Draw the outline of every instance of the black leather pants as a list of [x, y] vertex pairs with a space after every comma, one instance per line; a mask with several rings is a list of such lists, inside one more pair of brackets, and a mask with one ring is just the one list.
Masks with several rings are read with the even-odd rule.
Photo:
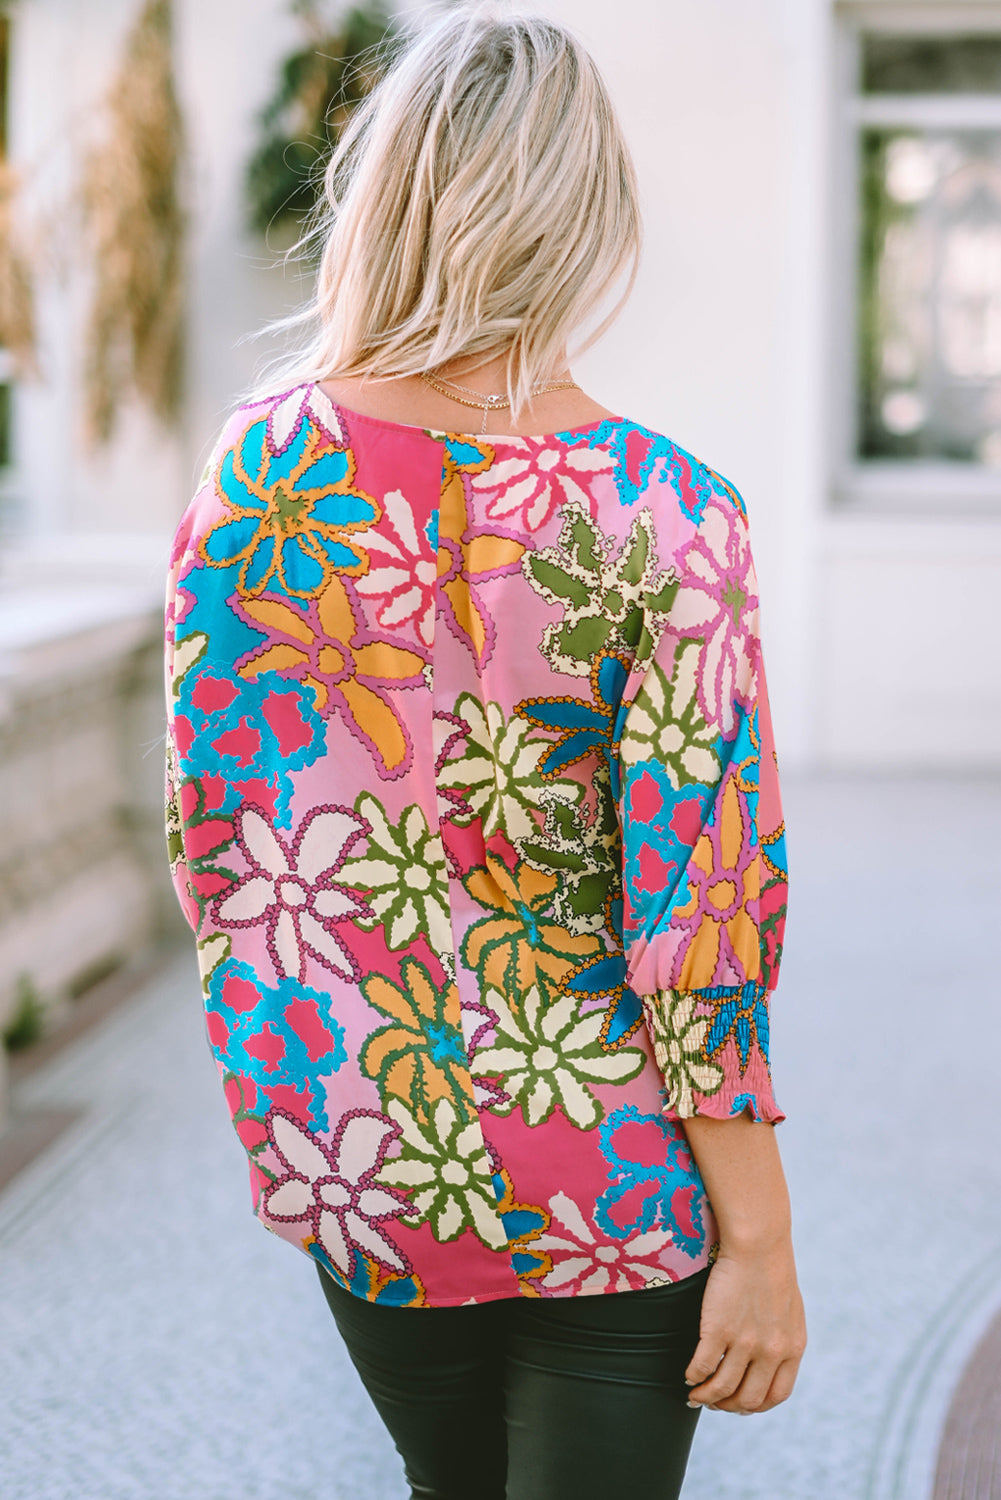
[[667, 1286], [631, 1292], [552, 1299], [506, 1299], [480, 1305], [418, 1310], [371, 1305], [344, 1291], [321, 1269], [322, 1287], [358, 1373], [401, 1454], [413, 1496], [425, 1500], [677, 1500], [699, 1413], [688, 1408], [684, 1372], [698, 1341], [700, 1307], [708, 1271]]

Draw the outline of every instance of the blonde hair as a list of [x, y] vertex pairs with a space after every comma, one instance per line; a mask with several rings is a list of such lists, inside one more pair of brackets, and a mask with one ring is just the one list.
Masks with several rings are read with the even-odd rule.
[[296, 320], [314, 333], [294, 363], [298, 379], [365, 376], [378, 380], [430, 371], [470, 357], [507, 353], [507, 388], [515, 412], [530, 404], [531, 391], [555, 375], [569, 335], [590, 316], [627, 269], [628, 283], [611, 311], [580, 347], [589, 348], [618, 313], [635, 280], [641, 232], [633, 166], [602, 79], [590, 55], [571, 33], [549, 20], [491, 4], [455, 6], [411, 38], [351, 121], [326, 169], [321, 221], [311, 233], [324, 243], [315, 298]]

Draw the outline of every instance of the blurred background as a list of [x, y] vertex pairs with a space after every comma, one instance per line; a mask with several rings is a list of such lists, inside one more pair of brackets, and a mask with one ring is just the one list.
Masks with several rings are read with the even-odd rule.
[[[637, 163], [648, 239], [632, 303], [574, 373], [600, 402], [667, 434], [733, 479], [747, 497], [765, 608], [765, 646], [800, 894], [794, 893], [777, 1058], [785, 1060], [789, 1174], [799, 1179], [806, 1273], [822, 1306], [813, 1388], [769, 1429], [787, 1467], [777, 1483], [768, 1436], [724, 1434], [696, 1448], [691, 1495], [984, 1500], [1001, 1498], [1001, 1143], [993, 1116], [998, 1048], [999, 773], [1001, 760], [1001, 0], [538, 0], [534, 8], [576, 28], [608, 78]], [[161, 601], [169, 540], [224, 419], [281, 339], [247, 337], [303, 301], [309, 270], [283, 261], [314, 198], [309, 176], [373, 71], [367, 49], [421, 5], [358, 8], [328, 0], [6, 0], [0, 6], [0, 947], [0, 1180], [8, 1179], [10, 1269], [31, 1308], [40, 1235], [58, 1282], [68, 1273], [37, 1206], [99, 1121], [132, 1120], [135, 1193], [147, 1193], [156, 1147], [180, 1114], [220, 1147], [220, 1193], [242, 1170], [196, 1036], [198, 996], [166, 878], [162, 828]], [[374, 1468], [323, 1489], [310, 1469], [281, 1491], [263, 1459], [243, 1473], [237, 1440], [216, 1481], [112, 1465], [44, 1491], [14, 1442], [20, 1496], [398, 1495], [391, 1460], [358, 1395], [330, 1394], [359, 1424]], [[131, 1090], [155, 1046], [177, 1065], [144, 1128]], [[234, 1308], [273, 1264], [257, 1241], [236, 1256]], [[18, 1356], [5, 1366], [32, 1422], [51, 1377], [43, 1360], [33, 1387]], [[194, 1211], [168, 1209], [136, 1276], [162, 1266], [164, 1236]], [[101, 1224], [124, 1211], [100, 1156]], [[76, 1246], [103, 1287], [99, 1237]], [[7, 1329], [21, 1351], [36, 1347], [38, 1321]], [[213, 1425], [241, 1407], [237, 1370]], [[161, 1028], [178, 1012], [196, 1048]]]

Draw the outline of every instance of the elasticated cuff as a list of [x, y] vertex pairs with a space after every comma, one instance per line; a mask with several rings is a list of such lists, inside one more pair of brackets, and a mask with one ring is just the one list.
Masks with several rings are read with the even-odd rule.
[[719, 1041], [720, 1021], [727, 1009], [743, 1016], [749, 1006], [760, 1015], [768, 1000], [762, 987], [746, 985], [735, 990], [689, 991], [664, 990], [641, 998], [656, 1060], [665, 1081], [665, 1117], [677, 1121], [696, 1116], [729, 1120], [749, 1110], [754, 1121], [777, 1123], [785, 1118], [773, 1095], [768, 1059], [761, 1042], [767, 1043], [767, 1024], [731, 1027], [723, 1041]]

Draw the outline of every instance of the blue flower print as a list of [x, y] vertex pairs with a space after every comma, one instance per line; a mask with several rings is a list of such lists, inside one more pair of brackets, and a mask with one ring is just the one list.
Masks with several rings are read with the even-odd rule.
[[626, 982], [626, 961], [623, 953], [606, 953], [579, 966], [564, 982], [563, 987], [567, 992], [589, 999], [600, 998], [606, 1002], [607, 1007], [600, 1037], [601, 1046], [607, 1051], [614, 1051], [632, 1037], [639, 1028], [643, 1018], [642, 1006], [638, 997]]
[[676, 1243], [691, 1257], [698, 1255], [706, 1238], [702, 1217], [703, 1184], [683, 1138], [678, 1138], [661, 1115], [642, 1115], [632, 1104], [613, 1112], [600, 1126], [601, 1152], [610, 1165], [609, 1176], [613, 1184], [596, 1200], [594, 1220], [610, 1237], [624, 1239], [656, 1227], [670, 1230]]
[[630, 938], [636, 935], [635, 913], [643, 913], [646, 928], [649, 932], [671, 906], [694, 846], [706, 821], [710, 819], [714, 787], [694, 782], [676, 790], [665, 767], [653, 759], [631, 766], [626, 772], [624, 804], [629, 818], [630, 835], [624, 842], [624, 882], [627, 895], [627, 931]]
[[540, 1206], [516, 1202], [513, 1180], [504, 1168], [493, 1172], [492, 1183], [498, 1202], [498, 1210], [509, 1242], [508, 1246], [512, 1267], [527, 1295], [539, 1295], [532, 1283], [552, 1270], [551, 1257], [533, 1244], [550, 1226], [550, 1215]]
[[621, 896], [611, 893], [606, 901], [606, 927], [614, 950], [586, 960], [562, 982], [565, 990], [585, 1000], [603, 1000], [606, 1006], [600, 1037], [601, 1046], [607, 1051], [615, 1051], [634, 1035], [642, 1023], [643, 1013], [641, 1001], [627, 983], [627, 966], [623, 944], [623, 902]]
[[306, 601], [318, 596], [335, 571], [357, 574], [365, 572], [367, 558], [352, 536], [377, 522], [380, 512], [375, 500], [353, 489], [354, 459], [349, 450], [329, 447], [329, 438], [312, 423], [304, 420], [284, 451], [276, 455], [268, 443], [266, 418], [249, 426], [238, 445], [224, 454], [216, 484], [227, 513], [204, 535], [198, 553], [208, 566], [226, 568], [239, 563], [238, 590], [242, 596], [257, 596], [266, 589]]
[[605, 652], [596, 658], [591, 671], [592, 703], [573, 697], [553, 697], [529, 699], [515, 705], [515, 713], [536, 727], [556, 732], [559, 737], [538, 762], [539, 774], [548, 779], [561, 775], [566, 769], [595, 752], [601, 755], [613, 773], [612, 795], [617, 795], [617, 759], [613, 763], [612, 748], [620, 727], [622, 695], [628, 678], [630, 665], [626, 658], [615, 653]]
[[362, 1299], [385, 1306], [415, 1307], [424, 1305], [425, 1295], [420, 1278], [413, 1274], [407, 1275], [388, 1274], [370, 1258], [359, 1252], [354, 1255], [354, 1268], [349, 1278], [332, 1262], [316, 1239], [307, 1242], [306, 1250], [338, 1285]]
[[219, 776], [227, 783], [227, 800], [216, 812], [233, 812], [239, 803], [240, 785], [261, 780], [278, 793], [275, 804], [276, 826], [289, 827], [292, 780], [290, 773], [315, 762], [325, 748], [325, 722], [315, 709], [312, 692], [285, 681], [277, 672], [266, 672], [254, 679], [239, 678], [222, 666], [205, 662], [187, 672], [181, 681], [175, 714], [175, 736], [180, 764], [185, 777]]
[[225, 1070], [252, 1079], [271, 1106], [289, 1109], [312, 1130], [328, 1130], [323, 1079], [338, 1071], [347, 1058], [343, 1027], [330, 1013], [330, 997], [290, 979], [280, 980], [276, 988], [265, 988], [249, 962], [228, 960], [212, 971], [206, 1008], [208, 1037], [213, 1053]]
[[[614, 480], [622, 506], [632, 506], [647, 494], [651, 478], [669, 479], [677, 492], [683, 513], [697, 525], [712, 491], [711, 472], [698, 460], [665, 437], [634, 423], [605, 421], [587, 435], [589, 448], [607, 447], [615, 461]], [[560, 435], [564, 441], [574, 441], [573, 432]]]
[[733, 1036], [739, 1056], [741, 1072], [747, 1069], [752, 1045], [757, 1041], [765, 1057], [769, 1056], [769, 1012], [763, 984], [750, 981], [739, 987], [714, 987], [698, 991], [700, 1000], [713, 1001], [715, 1011], [705, 1043], [706, 1057], [714, 1057]]

